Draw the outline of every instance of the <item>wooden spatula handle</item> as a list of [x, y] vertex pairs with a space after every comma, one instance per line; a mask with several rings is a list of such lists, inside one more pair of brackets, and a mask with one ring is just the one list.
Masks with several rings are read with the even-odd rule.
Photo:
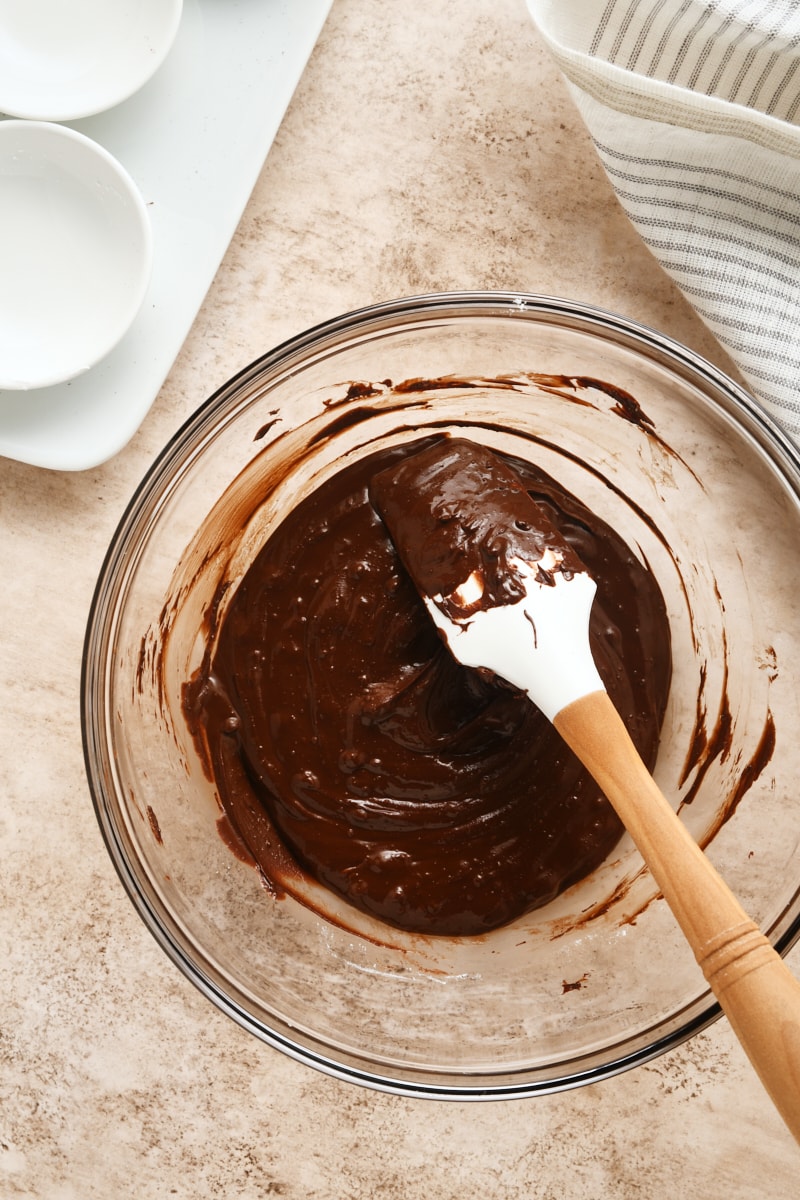
[[595, 692], [565, 707], [555, 718], [554, 725], [601, 786], [632, 837], [687, 938], [707, 980], [769, 1094], [795, 1138], [800, 1142], [800, 983], [745, 912], [660, 791], [641, 760], [616, 709], [605, 692]]

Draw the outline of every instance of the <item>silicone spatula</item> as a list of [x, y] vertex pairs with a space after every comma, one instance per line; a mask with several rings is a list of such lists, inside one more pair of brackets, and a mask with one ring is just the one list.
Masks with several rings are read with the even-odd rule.
[[786, 1124], [800, 1142], [800, 984], [766, 938], [745, 912], [667, 801], [643, 763], [598, 674], [589, 645], [589, 619], [596, 587], [580, 560], [502, 459], [468, 439], [445, 438], [376, 475], [370, 496], [450, 652], [461, 664], [501, 676], [527, 693], [596, 779], [633, 839], [681, 927], [714, 994]]

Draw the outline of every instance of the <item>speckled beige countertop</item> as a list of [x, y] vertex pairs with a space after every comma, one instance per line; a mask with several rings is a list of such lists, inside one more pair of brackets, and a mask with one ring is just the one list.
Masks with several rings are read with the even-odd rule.
[[336, 0], [223, 265], [155, 406], [129, 446], [103, 467], [77, 474], [50, 473], [7, 460], [0, 461], [0, 673], [0, 891], [2, 902], [0, 949], [0, 1197], [57, 1200], [286, 1197], [295, 1200], [518, 1198], [788, 1198], [800, 1195], [800, 1154], [760, 1089], [724, 1021], [657, 1061], [592, 1087], [538, 1099], [472, 1104], [414, 1100], [369, 1092], [317, 1073], [262, 1044], [215, 1009], [169, 962], [135, 913], [112, 868], [96, 823], [83, 771], [78, 696], [82, 641], [92, 590], [107, 544], [134, 488], [160, 447], [208, 394], [256, 355], [315, 322], [372, 301], [435, 290], [500, 288], [558, 294], [605, 307], [661, 329], [726, 367], [710, 335], [645, 250], [618, 206], [560, 79], [541, 46], [522, 0]]

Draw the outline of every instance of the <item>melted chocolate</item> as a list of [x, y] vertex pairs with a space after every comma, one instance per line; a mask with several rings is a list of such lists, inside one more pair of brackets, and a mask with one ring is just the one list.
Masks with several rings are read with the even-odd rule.
[[[184, 692], [184, 712], [209, 761], [225, 813], [267, 879], [279, 876], [288, 859], [358, 908], [404, 930], [465, 936], [489, 931], [545, 903], [604, 861], [622, 833], [619, 821], [597, 787], [540, 712], [515, 688], [456, 664], [441, 642], [368, 496], [372, 477], [428, 443], [378, 452], [341, 470], [298, 506], [263, 546], [229, 604], [213, 652]], [[654, 578], [615, 533], [554, 481], [520, 460], [509, 460], [525, 486], [598, 583], [590, 633], [597, 666], [647, 765], [654, 761], [670, 680], [670, 633], [663, 601]]]
[[[423, 596], [437, 598], [438, 607], [454, 621], [463, 620], [479, 609], [516, 603], [526, 596], [526, 584], [516, 564], [518, 559], [537, 566], [536, 577], [540, 583], [553, 585], [555, 571], [569, 577], [584, 570], [580, 561], [524, 487], [518, 474], [495, 454], [468, 439], [446, 438], [378, 474], [370, 485], [370, 498], [386, 524], [403, 563]], [[474, 582], [469, 599], [462, 598], [461, 589], [467, 580]], [[550, 570], [542, 565], [551, 558]]]

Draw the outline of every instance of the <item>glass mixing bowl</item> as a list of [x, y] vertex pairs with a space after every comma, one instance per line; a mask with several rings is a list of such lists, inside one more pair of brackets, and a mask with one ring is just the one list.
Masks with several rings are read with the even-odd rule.
[[299, 499], [347, 462], [378, 448], [435, 430], [450, 429], [537, 462], [615, 527], [655, 573], [666, 599], [672, 633], [673, 679], [654, 776], [752, 917], [782, 952], [800, 933], [799, 691], [797, 597], [800, 592], [800, 458], [794, 446], [739, 386], [683, 347], [618, 317], [561, 300], [519, 294], [471, 293], [422, 297], [369, 307], [319, 326], [256, 360], [210, 398], [174, 437], [142, 481], [113, 539], [98, 581], [87, 629], [82, 687], [85, 758], [100, 827], [119, 875], [139, 913], [167, 954], [216, 1005], [269, 1044], [336, 1076], [393, 1092], [460, 1099], [509, 1097], [557, 1090], [600, 1079], [661, 1054], [713, 1020], [719, 1011], [683, 938], [627, 835], [601, 868], [544, 907], [484, 937], [461, 939], [404, 934], [369, 921], [308, 883], [278, 897], [221, 836], [219, 803], [181, 715], [181, 689], [200, 661], [209, 635], [209, 605], [221, 582], [235, 584], [268, 533]]

